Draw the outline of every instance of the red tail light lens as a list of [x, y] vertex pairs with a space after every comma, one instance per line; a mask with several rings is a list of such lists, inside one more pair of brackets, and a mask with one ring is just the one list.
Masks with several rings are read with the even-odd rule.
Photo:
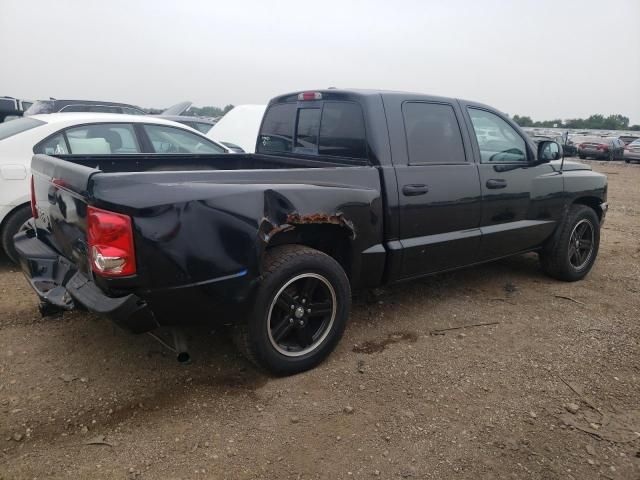
[[88, 240], [90, 260], [93, 271], [102, 276], [113, 277], [129, 276], [136, 273], [136, 265], [131, 218], [126, 215], [115, 213], [89, 206], [87, 210]]
[[38, 217], [36, 205], [35, 189], [34, 184], [34, 178], [32, 174], [30, 181], [30, 190], [31, 200], [30, 202], [31, 206], [31, 210], [33, 218], [35, 219]]

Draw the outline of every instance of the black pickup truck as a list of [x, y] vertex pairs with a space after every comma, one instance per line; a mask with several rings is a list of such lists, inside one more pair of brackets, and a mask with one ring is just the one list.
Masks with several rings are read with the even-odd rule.
[[283, 95], [270, 101], [257, 141], [256, 154], [204, 155], [35, 156], [32, 163], [33, 221], [15, 239], [23, 270], [42, 301], [43, 312], [80, 307], [111, 316], [116, 323], [136, 333], [162, 327], [179, 327], [194, 322], [233, 322], [237, 343], [251, 360], [277, 374], [290, 374], [312, 368], [330, 353], [342, 335], [349, 314], [351, 290], [380, 286], [526, 252], [538, 251], [544, 271], [559, 280], [574, 281], [583, 278], [595, 263], [606, 208], [607, 178], [580, 163], [558, 161], [561, 150], [556, 142], [542, 141], [536, 145], [507, 116], [487, 106], [466, 101], [408, 93], [332, 89]]

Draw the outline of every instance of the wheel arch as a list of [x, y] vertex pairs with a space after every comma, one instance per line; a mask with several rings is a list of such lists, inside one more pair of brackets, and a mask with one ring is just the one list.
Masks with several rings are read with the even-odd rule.
[[603, 202], [601, 198], [594, 196], [582, 196], [573, 200], [572, 205], [583, 205], [592, 208], [595, 212], [599, 220], [602, 220], [602, 216], [603, 214], [601, 206]]
[[307, 224], [295, 225], [288, 229], [283, 230], [270, 237], [269, 241], [266, 247], [265, 251], [278, 246], [293, 244], [303, 245], [320, 251], [328, 255], [338, 262], [343, 269], [350, 280], [352, 279], [353, 269], [353, 263], [352, 232], [345, 226], [337, 224], [327, 223], [321, 223], [317, 224]]
[[29, 202], [25, 202], [15, 206], [10, 210], [6, 213], [0, 222], [0, 235], [1, 235], [9, 219], [20, 209], [31, 206]]

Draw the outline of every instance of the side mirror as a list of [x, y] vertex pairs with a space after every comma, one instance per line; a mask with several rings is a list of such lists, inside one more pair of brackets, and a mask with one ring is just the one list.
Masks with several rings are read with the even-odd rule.
[[563, 155], [562, 151], [562, 147], [557, 142], [551, 141], [542, 141], [538, 143], [537, 156], [537, 163], [545, 163], [549, 162], [553, 160], [557, 160], [561, 159]]

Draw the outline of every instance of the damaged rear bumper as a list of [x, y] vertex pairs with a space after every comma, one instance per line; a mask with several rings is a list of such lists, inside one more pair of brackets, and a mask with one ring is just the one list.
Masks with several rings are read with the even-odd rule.
[[33, 235], [32, 229], [15, 236], [15, 246], [20, 258], [20, 264], [24, 274], [41, 301], [41, 313], [47, 315], [63, 310], [72, 310], [77, 307], [81, 306], [95, 313], [109, 316], [115, 323], [135, 333], [145, 332], [156, 328], [158, 324], [146, 302], [133, 294], [120, 297], [109, 297], [75, 267], [71, 262]]

